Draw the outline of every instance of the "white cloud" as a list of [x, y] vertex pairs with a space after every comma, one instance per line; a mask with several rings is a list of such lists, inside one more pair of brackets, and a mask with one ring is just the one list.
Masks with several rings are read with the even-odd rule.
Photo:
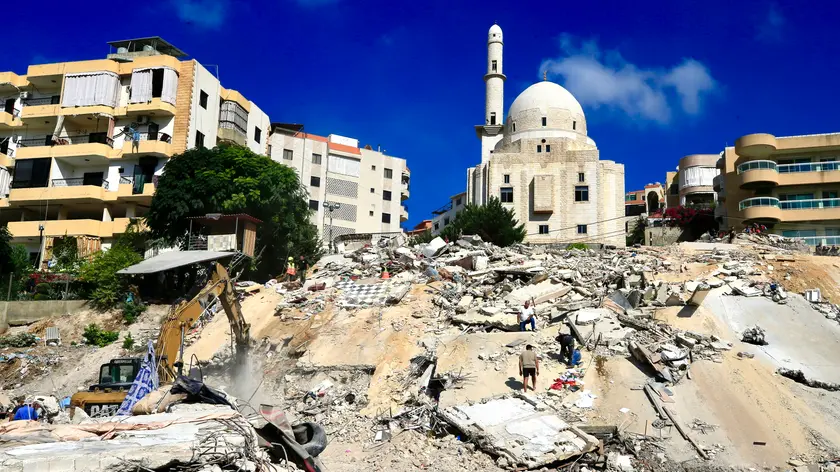
[[716, 83], [705, 66], [694, 59], [683, 59], [681, 63], [670, 68], [655, 67], [643, 68], [628, 62], [616, 51], [602, 51], [595, 41], [585, 41], [577, 45], [577, 41], [568, 34], [560, 37], [561, 54], [558, 58], [543, 60], [540, 71], [547, 71], [550, 76], [561, 78], [564, 86], [585, 106], [596, 108], [602, 107], [616, 109], [631, 117], [663, 123], [669, 123], [676, 111], [689, 114], [700, 113], [702, 98], [715, 89]]
[[217, 29], [223, 24], [228, 7], [228, 0], [173, 0], [172, 4], [176, 10], [178, 17], [183, 21], [201, 28], [212, 29]]
[[771, 3], [763, 18], [758, 21], [756, 25], [755, 39], [763, 42], [774, 43], [782, 40], [782, 34], [786, 19], [780, 10], [777, 4]]

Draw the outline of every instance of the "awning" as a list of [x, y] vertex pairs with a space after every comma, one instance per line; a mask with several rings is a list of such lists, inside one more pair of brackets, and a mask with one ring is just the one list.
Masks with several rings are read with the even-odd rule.
[[119, 274], [149, 274], [177, 268], [197, 263], [211, 261], [233, 256], [234, 252], [225, 252], [201, 250], [196, 250], [192, 251], [169, 251], [143, 261], [139, 263], [118, 271]]

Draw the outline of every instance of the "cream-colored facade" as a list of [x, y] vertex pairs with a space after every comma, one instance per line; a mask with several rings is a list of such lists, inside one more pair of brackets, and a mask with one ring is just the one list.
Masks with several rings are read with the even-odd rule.
[[247, 146], [257, 153], [266, 154], [270, 121], [266, 114], [236, 91], [223, 88], [216, 77], [197, 61], [184, 59], [185, 54], [159, 37], [110, 43], [114, 52], [103, 59], [29, 66], [25, 76], [9, 72], [0, 73], [0, 95], [5, 106], [0, 116], [0, 224], [7, 224], [15, 242], [25, 244], [32, 254], [50, 246], [52, 238], [67, 235], [87, 238], [93, 247], [108, 247], [113, 237], [123, 232], [131, 218], [143, 217], [150, 205], [157, 179], [171, 155], [196, 146], [213, 147], [223, 138]]
[[432, 212], [434, 216], [432, 220], [432, 234], [437, 235], [448, 225], [453, 222], [456, 216], [463, 210], [466, 205], [466, 192], [461, 192], [461, 193], [451, 196], [448, 204]]
[[561, 85], [546, 81], [536, 83], [525, 90], [512, 103], [506, 120], [502, 123], [500, 105], [505, 77], [502, 73], [502, 30], [495, 24], [490, 30], [488, 38], [488, 71], [485, 77], [487, 98], [485, 124], [475, 127], [482, 144], [482, 163], [467, 170], [467, 199], [469, 203], [484, 204], [492, 197], [500, 198], [503, 205], [513, 210], [518, 220], [526, 226], [527, 234], [526, 241], [537, 243], [598, 243], [625, 246], [624, 203], [624, 165], [602, 159], [595, 143], [589, 136], [585, 116], [579, 102]]
[[[405, 159], [390, 156], [369, 146], [360, 147], [357, 139], [332, 134], [326, 137], [311, 134], [304, 131], [302, 125], [273, 123], [270, 137], [269, 156], [274, 160], [294, 168], [310, 195], [310, 207], [313, 211], [312, 223], [316, 225], [324, 241], [347, 234], [392, 233], [401, 232], [400, 224], [408, 220], [408, 210], [404, 203], [410, 197], [410, 172]], [[339, 203], [340, 207], [330, 212], [323, 203]]]
[[765, 224], [772, 233], [801, 238], [810, 245], [840, 245], [840, 133], [779, 137], [764, 133], [746, 135], [737, 139], [734, 146], [726, 148], [717, 164], [722, 174], [714, 185], [721, 197], [716, 216], [723, 227], [739, 229], [751, 223]]

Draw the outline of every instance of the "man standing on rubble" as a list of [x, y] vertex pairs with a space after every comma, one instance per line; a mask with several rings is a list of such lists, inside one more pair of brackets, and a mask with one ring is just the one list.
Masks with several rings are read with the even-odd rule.
[[527, 393], [528, 381], [528, 377], [530, 376], [532, 380], [532, 390], [536, 391], [536, 381], [539, 374], [539, 362], [535, 353], [532, 345], [528, 344], [525, 351], [520, 354], [519, 363], [519, 371], [523, 378], [523, 391]]
[[520, 331], [526, 331], [526, 327], [529, 321], [533, 332], [536, 331], [535, 315], [535, 311], [531, 304], [530, 300], [526, 300], [523, 307], [520, 310], [519, 317], [519, 321]]
[[299, 273], [299, 279], [302, 285], [305, 283], [308, 268], [308, 264], [304, 256], [301, 254], [299, 263], [297, 269]]

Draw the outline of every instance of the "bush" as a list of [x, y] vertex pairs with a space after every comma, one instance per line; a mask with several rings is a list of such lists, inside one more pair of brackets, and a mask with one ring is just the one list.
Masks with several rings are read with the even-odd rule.
[[501, 247], [509, 246], [515, 243], [522, 242], [526, 235], [524, 224], [517, 225], [517, 221], [513, 210], [503, 207], [498, 198], [491, 197], [486, 205], [469, 204], [457, 215], [453, 221], [443, 229], [440, 236], [451, 241], [455, 241], [462, 235], [479, 235], [483, 241], [487, 241]]
[[142, 313], [146, 311], [147, 307], [141, 303], [135, 302], [126, 302], [122, 304], [123, 320], [128, 324], [133, 323]]
[[436, 237], [432, 235], [431, 230], [427, 230], [423, 232], [413, 236], [409, 240], [409, 245], [425, 244], [430, 242]]
[[94, 345], [100, 347], [106, 346], [112, 343], [118, 339], [119, 333], [115, 331], [109, 331], [100, 329], [97, 324], [91, 324], [86, 327], [82, 336], [88, 345]]
[[16, 347], [18, 348], [23, 347], [34, 346], [36, 343], [36, 337], [29, 333], [24, 332], [15, 335], [11, 335], [0, 337], [0, 347]]
[[579, 243], [569, 243], [566, 248], [568, 250], [576, 249], [579, 250], [587, 250], [588, 246], [584, 243], [583, 243], [577, 242]]
[[128, 333], [126, 337], [125, 337], [123, 341], [122, 348], [126, 350], [131, 350], [134, 346], [134, 340], [131, 335], [131, 333]]
[[80, 278], [86, 283], [94, 287], [89, 297], [93, 305], [102, 309], [112, 308], [117, 305], [122, 298], [126, 288], [126, 282], [124, 277], [117, 275], [118, 271], [141, 261], [142, 257], [132, 247], [122, 244], [114, 244], [110, 250], [98, 252], [93, 258], [91, 262], [81, 267]]

